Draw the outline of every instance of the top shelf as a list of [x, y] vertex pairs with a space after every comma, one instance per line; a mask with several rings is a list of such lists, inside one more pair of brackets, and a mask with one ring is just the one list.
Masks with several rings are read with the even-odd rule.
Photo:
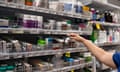
[[[108, 10], [113, 11], [117, 9], [118, 10], [120, 10], [120, 7], [111, 3], [107, 2], [103, 2], [100, 0], [92, 0], [92, 1], [88, 6], [95, 8], [102, 11]], [[118, 1], [118, 5], [120, 2], [120, 1]]]
[[43, 8], [31, 6], [28, 6], [20, 4], [13, 3], [9, 2], [11, 3], [8, 2], [0, 1], [0, 6], [2, 7], [6, 7], [16, 9], [21, 9], [25, 11], [29, 11], [36, 12], [44, 13], [57, 15], [70, 17], [75, 18], [79, 18], [89, 20], [92, 18], [90, 16], [86, 16], [79, 13], [80, 14], [76, 13], [68, 12], [61, 11], [57, 11], [50, 9]]

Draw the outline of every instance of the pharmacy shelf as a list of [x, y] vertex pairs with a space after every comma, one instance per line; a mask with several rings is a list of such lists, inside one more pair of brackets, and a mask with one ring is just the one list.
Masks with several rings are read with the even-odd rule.
[[106, 26], [111, 26], [120, 27], [120, 24], [116, 23], [103, 22], [95, 21], [91, 21], [90, 23], [100, 24]]
[[[111, 11], [118, 9], [116, 10], [120, 10], [120, 7], [116, 5], [109, 3], [104, 1], [104, 2], [100, 0], [92, 0], [91, 4], [89, 4], [89, 6], [97, 9], [98, 10], [103, 10], [101, 11], [106, 10], [113, 10]], [[107, 1], [108, 0], [106, 0], [106, 1]]]
[[62, 68], [54, 69], [50, 71], [46, 71], [49, 72], [68, 72], [69, 71], [78, 69], [83, 68], [86, 66], [92, 66], [94, 64], [91, 62], [87, 62], [89, 63], [86, 63], [75, 65]]
[[51, 50], [44, 50], [38, 51], [24, 52], [20, 52], [6, 53], [0, 53], [0, 60], [10, 59], [10, 57], [14, 58], [14, 59], [18, 58], [29, 57], [42, 56], [49, 55], [62, 54], [63, 54], [67, 52], [73, 53], [76, 52], [87, 52], [88, 50], [84, 47], [80, 47], [82, 48], [69, 48], [65, 49]]
[[105, 43], [101, 43], [95, 45], [102, 46], [109, 46], [120, 45], [120, 42], [107, 42]]
[[53, 14], [63, 16], [71, 17], [75, 18], [86, 19], [90, 20], [91, 18], [91, 17], [80, 14], [70, 12], [58, 11], [53, 10], [49, 9], [41, 8], [40, 7], [28, 6], [20, 4], [12, 3], [10, 2], [0, 1], [0, 6], [5, 7], [14, 8], [18, 9], [22, 9], [26, 11], [27, 10], [37, 12], [45, 13], [49, 14]]
[[[93, 64], [93, 62], [86, 62], [88, 63], [83, 63], [75, 65], [69, 66], [58, 68], [55, 69], [55, 68], [52, 69], [47, 71], [41, 70], [40, 69], [35, 67], [31, 67], [29, 71], [36, 72], [66, 72], [74, 70], [83, 68], [87, 66], [92, 66]], [[24, 69], [20, 68], [22, 69], [18, 71], [21, 72], [22, 72], [26, 70], [26, 71], [28, 70]], [[16, 70], [15, 72], [17, 72]]]
[[7, 33], [18, 34], [27, 34], [25, 33], [30, 34], [52, 34], [61, 35], [71, 33], [77, 33], [81, 35], [91, 35], [91, 31], [86, 31], [72, 30], [52, 30], [46, 29], [32, 28], [0, 28], [0, 33], [5, 33], [9, 34]]

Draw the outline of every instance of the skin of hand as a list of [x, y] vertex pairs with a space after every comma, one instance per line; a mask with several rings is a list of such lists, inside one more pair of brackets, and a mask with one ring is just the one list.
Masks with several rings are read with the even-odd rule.
[[79, 42], [84, 42], [85, 39], [83, 37], [79, 36], [80, 35], [75, 33], [71, 33], [66, 36], [68, 36], [72, 39], [73, 39]]

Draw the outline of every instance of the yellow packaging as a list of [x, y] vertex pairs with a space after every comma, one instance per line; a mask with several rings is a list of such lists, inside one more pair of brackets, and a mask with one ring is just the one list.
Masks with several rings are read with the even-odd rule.
[[82, 9], [83, 7], [83, 11], [89, 11], [91, 9], [87, 6], [83, 6]]

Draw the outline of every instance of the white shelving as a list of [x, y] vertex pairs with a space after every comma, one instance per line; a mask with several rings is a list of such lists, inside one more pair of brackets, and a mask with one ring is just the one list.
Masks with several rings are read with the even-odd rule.
[[58, 15], [62, 16], [66, 16], [71, 17], [85, 19], [89, 19], [87, 20], [91, 19], [91, 17], [80, 14], [72, 13], [65, 12], [61, 11], [62, 12], [58, 11], [57, 11], [49, 9], [41, 8], [39, 7], [27, 6], [20, 4], [22, 5], [19, 4], [6, 2], [4, 1], [0, 1], [0, 6], [13, 8], [27, 10], [36, 12], [40, 12], [45, 13]]
[[109, 46], [120, 45], [120, 42], [111, 42], [113, 43], [109, 42], [107, 43], [100, 43], [96, 45], [101, 46]]
[[0, 28], [0, 33], [7, 33], [18, 34], [16, 33], [22, 34], [26, 33], [33, 34], [60, 34], [58, 35], [64, 34], [73, 33], [77, 33], [82, 35], [86, 34], [84, 35], [90, 35], [91, 34], [91, 30], [89, 33], [89, 31], [85, 31], [73, 30], [49, 30], [45, 29], [31, 28]]
[[[92, 7], [94, 7], [99, 10], [113, 10], [111, 11], [118, 9], [116, 10], [120, 10], [120, 7], [116, 5], [103, 1], [105, 2], [103, 2], [100, 0], [92, 0], [91, 4], [89, 5]], [[107, 1], [108, 0], [106, 0], [106, 1]]]
[[22, 58], [24, 55], [24, 57], [28, 57], [41, 56], [50, 55], [54, 55], [59, 53], [63, 54], [67, 52], [73, 53], [76, 52], [87, 52], [88, 50], [84, 47], [80, 47], [82, 48], [68, 48], [64, 49], [52, 50], [42, 50], [38, 51], [24, 52], [20, 52], [6, 53], [0, 53], [0, 60], [9, 59], [10, 57], [17, 58]]
[[113, 26], [120, 27], [120, 24], [116, 23], [112, 23], [104, 22], [94, 21], [89, 22], [92, 23], [96, 23], [94, 24], [98, 23], [105, 26]]
[[49, 72], [60, 72], [58, 71], [63, 72], [71, 71], [72, 69], [76, 70], [74, 69], [79, 69], [85, 67], [86, 66], [90, 66], [94, 63], [90, 62], [87, 62], [89, 63], [85, 63], [77, 65], [70, 66], [62, 68], [54, 69], [51, 71], [46, 71]]

